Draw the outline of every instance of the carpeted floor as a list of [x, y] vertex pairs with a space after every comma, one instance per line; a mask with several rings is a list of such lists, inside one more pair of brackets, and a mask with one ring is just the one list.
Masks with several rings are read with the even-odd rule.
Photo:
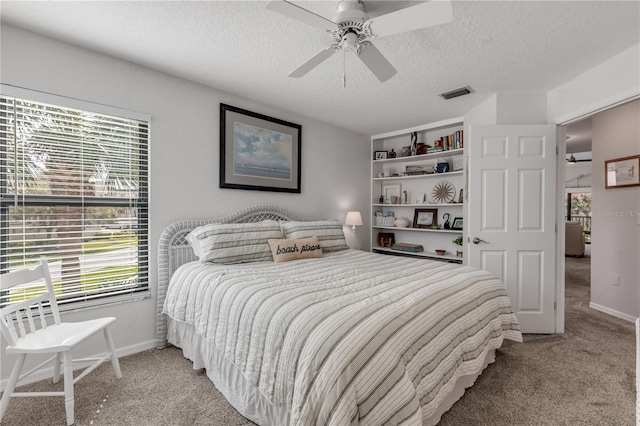
[[[589, 258], [567, 258], [566, 277], [566, 332], [561, 335], [526, 335], [524, 344], [508, 343], [497, 352], [496, 362], [488, 367], [477, 381], [440, 421], [442, 426], [519, 425], [633, 425], [635, 409], [635, 356], [634, 325], [588, 308], [589, 298]], [[76, 385], [76, 425], [218, 425], [222, 426], [253, 425], [229, 406], [202, 371], [194, 371], [190, 362], [175, 347], [162, 350], [152, 350], [120, 359], [124, 379], [115, 380], [109, 364], [102, 366]], [[2, 425], [65, 425], [63, 398], [13, 398]], [[63, 389], [46, 381], [22, 387], [21, 391]]]

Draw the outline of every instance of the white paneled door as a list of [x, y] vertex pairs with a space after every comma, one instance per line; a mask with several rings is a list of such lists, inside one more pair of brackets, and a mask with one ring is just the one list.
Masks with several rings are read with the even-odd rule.
[[467, 221], [469, 244], [469, 264], [490, 271], [503, 280], [523, 333], [555, 333], [556, 261], [556, 127], [549, 125], [498, 125], [494, 126], [471, 126], [469, 130], [469, 213]]

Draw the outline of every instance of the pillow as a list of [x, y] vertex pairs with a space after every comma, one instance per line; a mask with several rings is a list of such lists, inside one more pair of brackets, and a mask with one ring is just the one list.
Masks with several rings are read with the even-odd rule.
[[268, 243], [270, 247], [274, 262], [284, 262], [298, 259], [313, 258], [317, 258], [322, 257], [323, 253], [318, 240], [315, 236], [310, 238], [294, 239], [269, 239]]
[[196, 231], [203, 227], [198, 227], [200, 228], [196, 228], [189, 233], [185, 238], [188, 243], [192, 247], [193, 251], [197, 258], [200, 258], [202, 254], [202, 246], [199, 239], [197, 238], [197, 234]]
[[294, 221], [281, 223], [284, 232], [287, 238], [292, 239], [306, 238], [314, 236], [318, 238], [321, 247], [324, 253], [348, 249], [343, 229], [343, 225], [337, 220], [317, 220], [319, 221], [298, 222]]
[[227, 264], [263, 261], [272, 261], [271, 251], [267, 239], [284, 238], [280, 225], [277, 221], [263, 221], [254, 223], [208, 224], [194, 229], [186, 238], [201, 262], [209, 262]]

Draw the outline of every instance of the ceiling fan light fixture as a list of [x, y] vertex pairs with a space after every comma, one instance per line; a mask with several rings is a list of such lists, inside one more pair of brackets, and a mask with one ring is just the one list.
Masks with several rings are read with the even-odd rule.
[[469, 86], [463, 86], [465, 87], [455, 89], [447, 92], [441, 93], [439, 96], [447, 100], [466, 95], [473, 93], [475, 91]]

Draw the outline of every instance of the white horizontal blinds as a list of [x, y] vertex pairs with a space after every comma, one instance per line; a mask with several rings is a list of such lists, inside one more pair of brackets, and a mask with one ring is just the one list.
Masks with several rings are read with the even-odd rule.
[[[2, 165], [2, 192], [0, 273], [36, 263], [39, 256], [46, 256], [50, 263], [50, 267], [59, 302], [64, 303], [93, 300], [107, 296], [126, 294], [148, 289], [148, 124], [144, 121], [95, 113], [3, 96], [0, 100], [0, 149]], [[24, 297], [18, 292], [0, 295], [0, 305]]]

